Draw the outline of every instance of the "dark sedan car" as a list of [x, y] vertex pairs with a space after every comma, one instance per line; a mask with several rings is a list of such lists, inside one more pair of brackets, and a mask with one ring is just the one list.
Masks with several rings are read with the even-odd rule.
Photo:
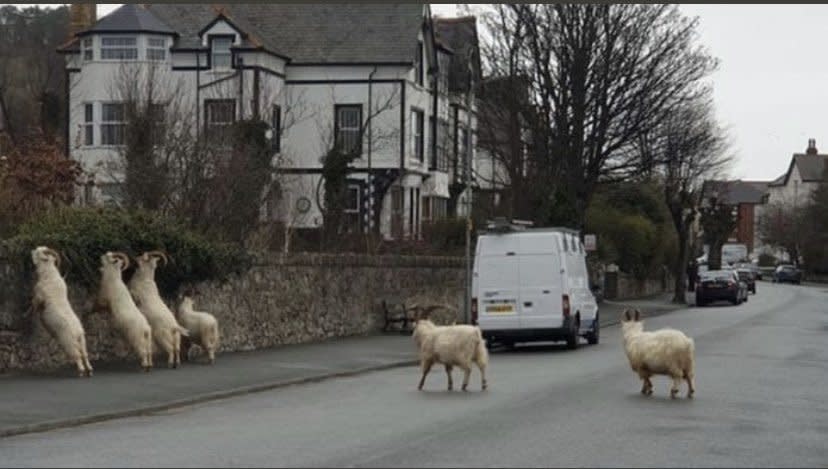
[[747, 284], [748, 290], [751, 293], [756, 293], [756, 274], [752, 270], [740, 268], [741, 269], [737, 269], [737, 273], [740, 279]]
[[748, 288], [746, 283], [740, 280], [736, 272], [732, 270], [716, 270], [703, 272], [699, 276], [699, 280], [696, 290], [696, 305], [703, 306], [711, 302], [719, 300], [726, 300], [736, 305], [740, 304], [748, 300]]
[[772, 281], [776, 283], [790, 282], [791, 283], [800, 284], [802, 279], [802, 271], [792, 265], [779, 265], [774, 272]]

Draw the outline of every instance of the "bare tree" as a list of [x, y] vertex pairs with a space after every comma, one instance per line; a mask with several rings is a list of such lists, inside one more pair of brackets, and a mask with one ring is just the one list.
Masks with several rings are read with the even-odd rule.
[[[639, 159], [633, 145], [644, 131], [661, 123], [669, 106], [698, 94], [697, 83], [714, 69], [715, 62], [705, 51], [694, 44], [697, 21], [682, 17], [676, 5], [628, 4], [510, 4], [497, 7], [494, 37], [510, 37], [505, 44], [515, 48], [515, 54], [506, 57], [510, 64], [491, 67], [500, 70], [516, 67], [531, 80], [533, 101], [538, 113], [534, 128], [535, 136], [534, 152], [540, 167], [557, 168], [552, 172], [559, 180], [546, 182], [552, 189], [547, 192], [547, 200], [557, 197], [572, 204], [572, 221], [579, 227], [583, 227], [585, 211], [599, 182], [627, 177], [639, 170]], [[501, 58], [489, 56], [489, 62], [498, 62]]]
[[[317, 127], [322, 138], [321, 142], [325, 147], [323, 160], [322, 177], [316, 191], [316, 203], [323, 216], [324, 242], [329, 243], [334, 242], [342, 236], [347, 228], [344, 217], [348, 191], [347, 179], [353, 171], [352, 163], [363, 156], [366, 151], [376, 152], [385, 148], [399, 138], [400, 130], [395, 126], [382, 127], [376, 124], [378, 116], [396, 107], [400, 97], [400, 90], [396, 86], [381, 92], [372, 97], [372, 104], [367, 113], [362, 118], [356, 138], [353, 142], [341, 141], [332, 121], [322, 122], [317, 119]], [[331, 87], [331, 102], [335, 102], [335, 87]], [[365, 139], [369, 129], [371, 130], [371, 139]], [[352, 143], [357, 150], [345, 147]]]
[[697, 218], [702, 195], [702, 187], [705, 180], [725, 170], [733, 158], [726, 153], [727, 143], [725, 132], [716, 122], [710, 89], [694, 99], [677, 103], [658, 127], [641, 134], [637, 144], [643, 168], [649, 168], [661, 179], [666, 206], [669, 210], [678, 241], [678, 254], [672, 267], [675, 282], [673, 302], [685, 303], [685, 283], [687, 279], [686, 270], [691, 252], [691, 230]]

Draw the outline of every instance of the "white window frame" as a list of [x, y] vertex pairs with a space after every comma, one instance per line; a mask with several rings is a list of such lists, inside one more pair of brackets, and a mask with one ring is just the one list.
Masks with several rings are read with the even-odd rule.
[[[167, 41], [165, 37], [161, 36], [146, 36], [146, 59], [149, 61], [155, 61], [162, 62], [167, 60]], [[152, 54], [158, 54], [153, 57]]]
[[[336, 143], [340, 145], [342, 150], [347, 154], [362, 155], [362, 147], [361, 130], [363, 115], [362, 104], [337, 104], [335, 107], [335, 135]], [[345, 112], [356, 112], [356, 117], [351, 120], [356, 122], [351, 125], [346, 125], [346, 119], [343, 119]]]
[[411, 113], [412, 127], [412, 158], [421, 163], [425, 161], [425, 113], [421, 109], [413, 108]]
[[[361, 197], [361, 193], [360, 186], [355, 184], [349, 184], [347, 187], [347, 192], [346, 203], [343, 212], [345, 214], [347, 229], [349, 230], [358, 231], [361, 225], [360, 215]], [[352, 202], [355, 202], [355, 206], [351, 206]]]
[[94, 146], [94, 129], [95, 125], [94, 112], [94, 103], [84, 103], [83, 106], [84, 120], [82, 125], [84, 130], [84, 135], [83, 146], [88, 146], [86, 147]]
[[81, 42], [81, 46], [83, 57], [83, 61], [94, 61], [94, 42], [92, 37], [84, 37]]
[[[100, 123], [101, 146], [118, 147], [125, 145], [126, 119], [126, 110], [123, 102], [105, 102], [101, 104]], [[122, 107], [122, 120], [106, 120], [106, 114], [105, 110], [107, 106], [118, 105]], [[120, 143], [106, 142], [105, 137], [109, 135], [105, 130], [105, 126], [107, 129], [111, 127], [115, 128], [120, 127]]]
[[[137, 61], [139, 57], [138, 35], [113, 35], [111, 36], [101, 36], [100, 53], [100, 59], [110, 61]], [[108, 53], [114, 54], [108, 58]], [[114, 42], [114, 44], [106, 44], [109, 42]]]
[[[233, 65], [232, 60], [232, 52], [231, 50], [235, 42], [235, 38], [228, 36], [217, 35], [213, 36], [210, 36], [208, 42], [210, 46], [210, 53], [211, 67], [215, 70], [231, 70]], [[217, 42], [222, 42], [229, 41], [226, 52], [224, 50], [218, 51], [216, 47]], [[223, 59], [220, 64], [216, 57], [226, 57], [226, 64]]]

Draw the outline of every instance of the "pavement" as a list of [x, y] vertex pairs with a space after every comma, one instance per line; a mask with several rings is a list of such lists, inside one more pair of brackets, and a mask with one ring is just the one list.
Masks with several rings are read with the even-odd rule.
[[[620, 327], [603, 330], [600, 344], [567, 351], [563, 344], [526, 346], [492, 353], [487, 373], [489, 389], [481, 393], [479, 371], [472, 371], [470, 392], [447, 392], [444, 368], [434, 367], [421, 393], [415, 389], [420, 376], [416, 367], [403, 367], [272, 390], [96, 424], [0, 439], [0, 465], [11, 467], [823, 467], [828, 460], [828, 404], [823, 391], [828, 387], [828, 309], [828, 292], [803, 286], [762, 285], [748, 303], [736, 306], [724, 302], [701, 308], [688, 308], [645, 320], [645, 331], [674, 326], [694, 338], [696, 346], [696, 398], [686, 400], [684, 384], [679, 399], [670, 400], [668, 378], [654, 376], [654, 396], [640, 395], [641, 384], [624, 357]], [[168, 379], [177, 372], [157, 373]], [[411, 338], [389, 337], [407, 343]], [[51, 390], [60, 397], [59, 386]]]
[[[317, 343], [282, 346], [264, 350], [221, 354], [213, 367], [198, 361], [184, 364], [181, 368], [173, 370], [158, 366], [149, 374], [142, 373], [130, 363], [110, 364], [93, 364], [95, 375], [92, 379], [79, 379], [70, 365], [51, 373], [16, 373], [0, 375], [0, 437], [39, 432], [114, 419], [137, 416], [255, 392], [398, 367], [412, 366], [417, 363], [416, 350], [409, 334], [392, 334], [336, 339]], [[602, 328], [616, 323], [626, 307], [637, 307], [651, 317], [681, 308], [670, 303], [671, 295], [664, 294], [636, 300], [604, 301], [599, 307]]]

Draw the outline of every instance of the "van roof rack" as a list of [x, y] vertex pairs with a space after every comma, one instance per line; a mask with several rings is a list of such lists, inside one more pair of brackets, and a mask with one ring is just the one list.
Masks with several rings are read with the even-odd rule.
[[491, 220], [487, 221], [486, 226], [487, 231], [503, 233], [508, 232], [523, 231], [534, 226], [534, 222], [523, 220], [509, 220], [504, 217], [498, 217]]

